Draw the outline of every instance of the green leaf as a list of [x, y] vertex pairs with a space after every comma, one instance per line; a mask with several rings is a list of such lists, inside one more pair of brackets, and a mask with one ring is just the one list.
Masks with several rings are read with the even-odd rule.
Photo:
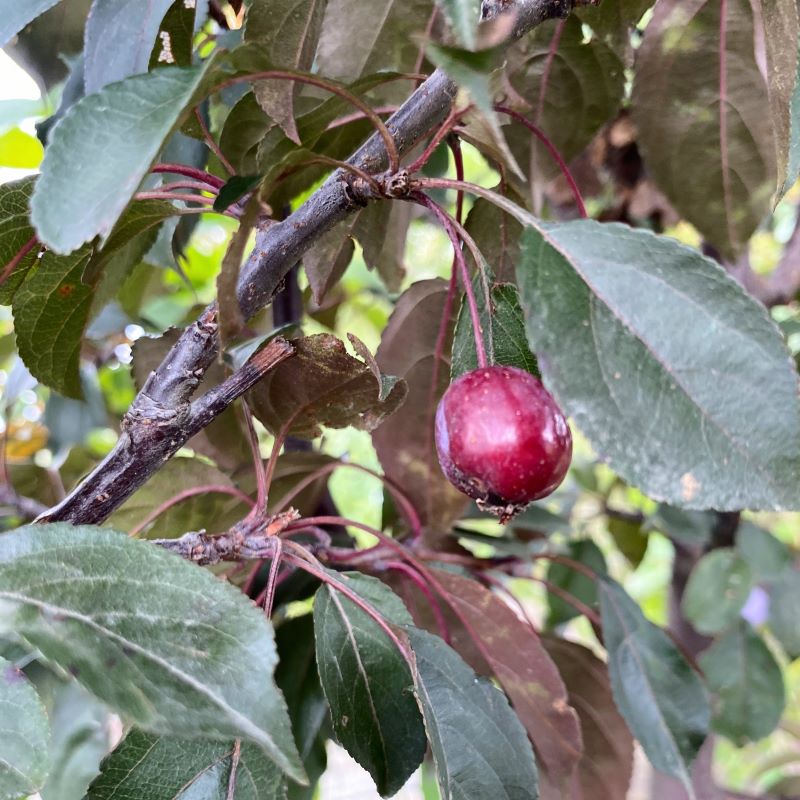
[[260, 175], [235, 175], [230, 178], [220, 190], [218, 195], [214, 202], [213, 207], [215, 211], [224, 211], [258, 186], [262, 178]]
[[[632, 109], [638, 132], [638, 143], [651, 176], [679, 213], [727, 258], [738, 256], [770, 207], [776, 181], [776, 157], [769, 95], [756, 53], [754, 12], [749, 0], [729, 0], [725, 5], [715, 0], [669, 0], [658, 3], [636, 57]], [[682, 165], [691, 165], [691, 180]]]
[[305, 780], [290, 730], [284, 701], [271, 678], [276, 659], [272, 630], [267, 620], [238, 590], [166, 551], [116, 532], [93, 527], [56, 524], [23, 527], [0, 537], [0, 593], [6, 626], [32, 643], [44, 656], [70, 672], [93, 693], [145, 730], [176, 736], [227, 739], [238, 736], [257, 743], [278, 766], [297, 781]]
[[779, 197], [789, 191], [800, 175], [800, 51], [798, 57], [798, 67], [795, 79], [795, 88], [791, 98], [790, 109], [789, 135], [786, 156], [786, 170], [783, 176], [783, 183], [778, 192]]
[[[36, 234], [29, 220], [29, 205], [35, 182], [35, 176], [29, 176], [20, 180], [0, 184], [0, 266], [0, 272]], [[38, 248], [34, 247], [17, 265], [14, 270], [0, 287], [0, 304], [9, 304], [16, 290], [22, 282], [29, 269], [36, 263]]]
[[781, 668], [768, 648], [747, 622], [741, 620], [698, 658], [710, 690], [714, 695], [712, 724], [715, 731], [733, 740], [738, 746], [764, 738], [772, 732], [779, 723], [785, 704], [784, 682]]
[[[513, 280], [515, 269], [519, 256], [520, 238], [523, 228], [518, 221], [492, 203], [483, 198], [479, 198], [475, 202], [466, 218], [465, 227], [475, 241], [477, 246], [499, 281]], [[515, 202], [524, 207], [524, 200], [507, 186], [506, 191]]]
[[700, 679], [665, 632], [645, 619], [640, 609], [619, 585], [605, 577], [598, 585], [603, 631], [614, 698], [617, 706], [655, 768], [680, 780], [687, 788], [690, 784], [690, 767], [708, 734], [710, 711], [707, 694]]
[[355, 237], [361, 245], [364, 260], [368, 268], [377, 271], [389, 292], [399, 292], [405, 276], [405, 257], [406, 243], [412, 216], [415, 210], [410, 203], [371, 203], [358, 214], [353, 231]]
[[197, 97], [209, 68], [209, 60], [200, 66], [188, 68], [166, 68], [108, 85], [97, 93], [85, 97], [75, 104], [53, 130], [31, 203], [32, 220], [41, 240], [57, 253], [68, 253], [98, 235], [107, 239], [162, 147]]
[[[160, 200], [140, 200], [133, 202], [114, 227], [108, 239], [102, 247], [95, 250], [82, 278], [83, 283], [94, 284], [121, 250], [139, 236], [158, 226], [168, 218], [177, 214], [177, 209], [171, 202]], [[144, 237], [139, 240], [136, 249], [139, 255], [128, 259], [129, 268], [134, 267], [150, 248], [155, 234], [150, 238]], [[127, 277], [126, 269], [123, 277]]]
[[575, 9], [580, 20], [588, 25], [596, 35], [601, 37], [622, 57], [627, 55], [630, 48], [630, 34], [632, 29], [641, 19], [644, 14], [653, 4], [653, 0], [604, 0], [600, 6], [585, 6]]
[[517, 274], [529, 338], [548, 388], [614, 471], [653, 498], [690, 508], [733, 510], [744, 508], [781, 509], [797, 507], [800, 476], [800, 409], [797, 374], [781, 336], [762, 305], [753, 300], [717, 264], [673, 240], [619, 225], [585, 220], [526, 229]]
[[703, 546], [710, 541], [715, 518], [714, 512], [708, 511], [691, 511], [662, 503], [658, 508], [651, 522], [654, 527], [670, 538], [676, 539], [690, 546]]
[[456, 36], [460, 45], [468, 49], [474, 48], [476, 43], [477, 26], [480, 15], [481, 0], [437, 0], [437, 5], [442, 9], [449, 24]]
[[478, 123], [484, 131], [491, 147], [495, 149], [511, 170], [520, 177], [524, 175], [507, 143], [494, 110], [494, 88], [491, 81], [491, 73], [497, 66], [499, 49], [472, 52], [448, 46], [429, 43], [425, 47], [426, 54], [432, 62], [445, 71], [450, 78], [462, 89], [466, 90], [477, 108], [475, 114], [479, 119]]
[[240, 175], [254, 174], [257, 170], [257, 156], [260, 143], [275, 124], [264, 114], [252, 92], [247, 92], [233, 107], [227, 116], [220, 135], [220, 149]]
[[[548, 567], [547, 580], [590, 607], [595, 607], [598, 601], [596, 581], [568, 566], [554, 561]], [[569, 542], [566, 555], [574, 561], [584, 564], [598, 574], [606, 574], [606, 564], [602, 552], [590, 538]], [[579, 616], [579, 612], [569, 603], [555, 594], [548, 592], [547, 597], [549, 609], [547, 620], [548, 629], [555, 627]]]
[[5, 46], [13, 36], [23, 29], [29, 23], [54, 5], [60, 0], [27, 0], [23, 3], [13, 0], [3, 0], [0, 6], [0, 47]]
[[90, 318], [120, 287], [133, 267], [139, 262], [154, 240], [154, 227], [176, 211], [169, 203], [146, 201], [134, 203], [115, 227], [103, 250], [93, 251], [89, 244], [64, 257], [48, 250], [28, 272], [23, 283], [13, 296], [12, 305], [19, 353], [34, 376], [44, 384], [70, 397], [79, 398], [82, 394], [79, 372], [79, 358], [83, 335]]
[[72, 446], [82, 444], [92, 429], [104, 427], [108, 424], [108, 416], [103, 396], [94, 366], [85, 365], [81, 372], [81, 391], [85, 401], [65, 397], [52, 390], [46, 402], [42, 421], [48, 431], [47, 447], [55, 454], [57, 460], [69, 451]]
[[305, 769], [310, 781], [310, 786], [304, 788], [293, 782], [288, 789], [291, 800], [312, 797], [316, 783], [326, 768], [326, 755], [325, 742], [330, 736], [330, 724], [328, 704], [321, 686], [315, 658], [315, 644], [313, 614], [286, 620], [276, 629], [276, 645], [278, 650], [279, 662], [275, 674], [276, 683], [283, 693], [287, 704], [294, 734]]
[[13, 128], [0, 136], [0, 167], [28, 169], [35, 169], [40, 165], [43, 155], [43, 147], [37, 138], [17, 128]]
[[768, 531], [761, 528], [746, 520], [741, 520], [736, 535], [736, 550], [748, 566], [754, 583], [774, 581], [779, 578], [791, 565], [793, 559], [791, 549]]
[[531, 745], [519, 720], [510, 707], [506, 698], [490, 681], [478, 677], [443, 640], [422, 630], [412, 628], [407, 631], [414, 653], [415, 667], [413, 672], [416, 691], [432, 750], [442, 800], [536, 800], [538, 796], [538, 775]]
[[206, 800], [283, 800], [286, 796], [286, 779], [273, 763], [269, 761], [258, 747], [248, 743], [242, 744], [236, 775], [236, 787], [233, 795], [228, 795], [228, 788], [234, 744], [230, 742], [213, 742], [161, 737], [135, 729], [101, 763], [101, 774], [92, 782], [84, 800]]
[[309, 282], [313, 299], [317, 305], [321, 304], [328, 292], [343, 276], [352, 259], [355, 249], [352, 232], [362, 211], [358, 211], [316, 239], [303, 255], [303, 267]]
[[94, 94], [108, 84], [136, 75], [147, 72], [152, 50], [163, 19], [173, 0], [152, 0], [145, 5], [127, 0], [95, 0], [85, 26], [84, 70], [85, 90], [87, 95]]
[[[159, 472], [158, 479], [147, 482], [120, 506], [108, 519], [107, 526], [117, 530], [129, 531], [144, 520], [151, 511], [179, 493], [195, 487], [212, 485], [230, 489], [235, 485], [226, 473], [202, 458], [178, 456], [165, 463]], [[187, 531], [199, 530], [224, 531], [246, 514], [247, 508], [239, 499], [226, 494], [214, 492], [205, 492], [184, 500], [160, 514], [154, 522], [145, 529], [147, 538], [174, 538]]]
[[52, 766], [46, 782], [40, 793], [42, 800], [77, 800], [83, 798], [90, 783], [97, 774], [100, 762], [110, 747], [109, 734], [110, 712], [75, 681], [60, 684], [55, 690], [50, 717], [52, 725], [52, 739], [51, 744]]
[[183, 67], [191, 66], [192, 62], [196, 10], [195, 3], [187, 3], [183, 0], [173, 0], [171, 5], [164, 15], [159, 25], [148, 63], [148, 72], [163, 65], [175, 65]]
[[0, 739], [0, 800], [15, 800], [33, 794], [43, 785], [49, 769], [49, 750], [50, 726], [44, 707], [35, 690], [23, 673], [7, 660], [0, 656], [0, 717], [3, 721], [2, 735]]
[[[517, 367], [538, 376], [536, 360], [528, 345], [523, 314], [520, 304], [518, 290], [511, 284], [496, 284], [491, 287], [491, 307], [487, 313], [485, 291], [479, 275], [473, 283], [487, 357], [491, 364]], [[450, 378], [454, 379], [466, 372], [475, 370], [478, 366], [472, 322], [466, 297], [464, 297], [458, 317], [453, 344]]]
[[255, 414], [274, 434], [285, 428], [292, 435], [304, 438], [314, 438], [321, 434], [320, 426], [342, 428], [351, 425], [363, 430], [372, 430], [401, 405], [406, 395], [406, 387], [402, 381], [398, 382], [385, 400], [381, 400], [383, 384], [375, 375], [369, 365], [349, 355], [342, 341], [327, 333], [294, 340], [295, 354], [270, 372], [250, 393]]
[[[519, 41], [510, 55], [508, 78], [516, 93], [526, 101], [531, 110], [523, 113], [542, 130], [567, 162], [581, 153], [600, 129], [617, 115], [625, 94], [625, 80], [623, 64], [618, 55], [601, 39], [595, 36], [587, 42], [580, 19], [572, 14], [567, 20], [550, 20]], [[511, 148], [519, 162], [529, 170], [528, 180], [532, 182], [550, 180], [561, 173], [548, 149], [523, 126], [515, 122], [504, 129]]]
[[685, 616], [700, 633], [709, 634], [717, 633], [726, 629], [736, 621], [750, 593], [753, 584], [750, 568], [740, 555], [732, 548], [720, 548], [709, 553], [699, 560], [692, 571], [682, 599], [682, 609]]
[[[244, 40], [258, 42], [273, 68], [306, 71], [312, 68], [328, 0], [254, 0], [248, 9]], [[283, 130], [289, 139], [300, 145], [300, 139], [295, 120], [294, 101], [297, 86], [289, 80], [260, 81], [255, 84], [254, 93], [260, 106]]]
[[648, 547], [649, 538], [647, 533], [643, 528], [642, 521], [610, 516], [607, 522], [607, 527], [618, 549], [634, 568], [638, 567], [643, 559]]
[[410, 71], [414, 69], [419, 47], [410, 40], [411, 35], [423, 30], [433, 8], [433, 0], [370, 0], [369, 13], [369, 25], [365, 27], [364, 35], [353, 35], [353, 21], [363, 19], [364, 9], [363, 0], [328, 0], [317, 55], [317, 64], [320, 72], [329, 77], [350, 81], [369, 73], [384, 70]]
[[789, 657], [793, 659], [800, 657], [800, 627], [797, 622], [800, 617], [800, 573], [792, 569], [785, 572], [779, 580], [775, 582], [770, 591], [769, 626], [772, 631]]
[[36, 268], [30, 271], [24, 282], [14, 295], [12, 305], [18, 350], [27, 367], [37, 380], [69, 397], [80, 398], [82, 393], [79, 374], [79, 360], [82, 335], [87, 323], [92, 302], [93, 287], [82, 283], [81, 279], [91, 255], [91, 248], [87, 245], [67, 256], [60, 256], [49, 250], [39, 259]]
[[[332, 723], [337, 739], [370, 774], [382, 796], [392, 796], [403, 786], [422, 761], [426, 749], [425, 731], [411, 688], [413, 683], [410, 671], [401, 653], [373, 619], [333, 587], [325, 584], [317, 593], [314, 604], [314, 624], [316, 636], [316, 654], [321, 682], [330, 706]], [[411, 618], [402, 602], [389, 588], [376, 579], [352, 573], [336, 576], [391, 622], [398, 625], [411, 625]]]

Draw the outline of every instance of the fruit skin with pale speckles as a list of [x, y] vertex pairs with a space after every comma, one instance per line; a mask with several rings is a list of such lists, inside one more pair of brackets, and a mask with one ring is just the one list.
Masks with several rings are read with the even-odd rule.
[[464, 373], [448, 387], [436, 410], [435, 439], [440, 464], [447, 478], [460, 490], [477, 501], [480, 507], [508, 520], [532, 501], [545, 497], [555, 490], [567, 473], [572, 453], [572, 438], [566, 419], [555, 401], [537, 378], [521, 369], [505, 366], [491, 366]]

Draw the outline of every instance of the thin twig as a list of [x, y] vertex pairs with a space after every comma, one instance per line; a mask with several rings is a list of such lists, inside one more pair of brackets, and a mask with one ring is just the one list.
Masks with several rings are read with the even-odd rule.
[[486, 368], [488, 363], [483, 336], [483, 330], [469, 272], [461, 250], [460, 241], [450, 218], [438, 204], [422, 193], [414, 193], [410, 197], [417, 202], [432, 211], [437, 217], [445, 229], [451, 241], [456, 259], [461, 273], [473, 327], [473, 334], [475, 342], [478, 364], [480, 368]]
[[200, 127], [207, 145], [211, 151], [215, 154], [225, 170], [232, 176], [236, 174], [236, 170], [234, 169], [221, 150], [211, 134], [198, 105], [194, 110], [195, 117]]
[[557, 165], [572, 191], [581, 218], [587, 218], [588, 216], [583, 198], [576, 182], [567, 164], [553, 143], [540, 128], [521, 114], [506, 106], [496, 105], [495, 110], [505, 114], [523, 125], [535, 136], [539, 139], [546, 148]]
[[346, 461], [338, 460], [322, 466], [308, 475], [300, 481], [279, 500], [272, 509], [273, 513], [281, 511], [307, 487], [326, 475], [341, 467], [353, 469], [376, 478], [381, 481], [397, 503], [409, 523], [413, 536], [418, 536], [421, 532], [422, 524], [419, 516], [411, 500], [393, 480], [362, 465]]
[[365, 102], [345, 88], [330, 81], [309, 75], [280, 70], [270, 70], [230, 78], [215, 86], [213, 91], [218, 91], [240, 82], [253, 82], [263, 80], [287, 80], [313, 86], [335, 94], [360, 110], [370, 120], [382, 139], [389, 159], [390, 171], [395, 173], [399, 167], [399, 155], [395, 141], [385, 124], [378, 114]]
[[153, 510], [139, 523], [128, 532], [131, 537], [135, 537], [152, 522], [169, 509], [178, 504], [198, 495], [214, 493], [230, 495], [253, 507], [255, 502], [247, 495], [236, 487], [215, 484], [192, 487], [178, 493], [165, 501]]

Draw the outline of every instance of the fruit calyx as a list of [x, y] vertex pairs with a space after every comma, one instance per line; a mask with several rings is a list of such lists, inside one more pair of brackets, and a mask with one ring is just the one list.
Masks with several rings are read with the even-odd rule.
[[536, 377], [516, 367], [490, 366], [464, 373], [448, 387], [437, 408], [435, 437], [439, 461], [445, 475], [459, 490], [476, 500], [479, 507], [507, 521], [533, 501], [549, 495], [561, 483], [569, 467], [572, 451], [572, 438], [566, 419], [555, 401]]

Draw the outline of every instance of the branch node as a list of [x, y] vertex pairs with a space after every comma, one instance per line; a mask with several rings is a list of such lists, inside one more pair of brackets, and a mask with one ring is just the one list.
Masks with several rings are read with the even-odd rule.
[[387, 197], [394, 199], [400, 199], [408, 197], [412, 189], [412, 183], [408, 171], [403, 169], [396, 172], [388, 176], [384, 183], [384, 192]]

